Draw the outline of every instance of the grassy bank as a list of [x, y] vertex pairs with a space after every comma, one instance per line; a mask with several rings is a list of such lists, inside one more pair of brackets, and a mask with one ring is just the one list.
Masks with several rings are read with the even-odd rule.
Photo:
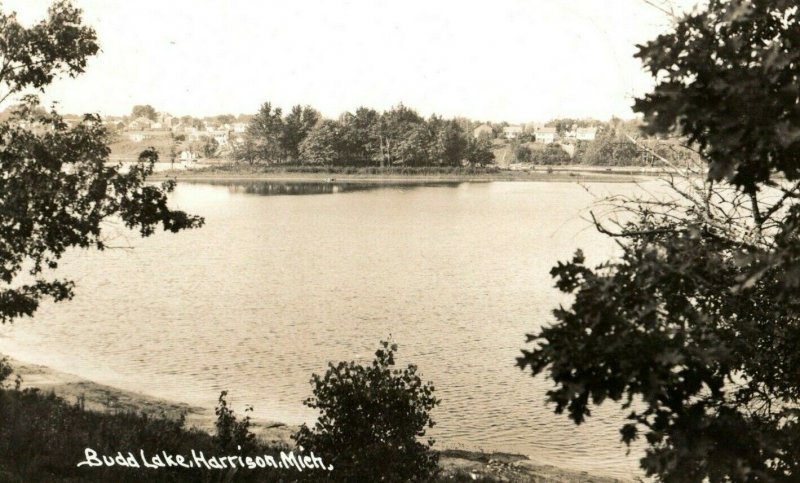
[[257, 165], [227, 163], [213, 164], [195, 169], [162, 171], [157, 173], [156, 177], [174, 177], [180, 180], [231, 179], [306, 181], [334, 181], [339, 182], [356, 181], [360, 182], [403, 181], [415, 182], [426, 181], [462, 181], [477, 182], [500, 181], [546, 181], [569, 182], [630, 182], [648, 179], [663, 174], [663, 171], [646, 168], [569, 166], [553, 167], [536, 166], [529, 170], [510, 171], [491, 167], [484, 168], [462, 167], [393, 167], [389, 168], [363, 167]]
[[[159, 413], [109, 406], [103, 411], [89, 409], [86, 398], [82, 396], [71, 402], [55, 394], [30, 387], [11, 387], [5, 386], [0, 391], [0, 482], [38, 482], [61, 481], [71, 482], [146, 481], [158, 482], [187, 481], [197, 482], [230, 481], [229, 476], [243, 482], [284, 481], [281, 472], [252, 469], [225, 470], [170, 464], [160, 468], [148, 467], [144, 455], [148, 458], [150, 465], [157, 465], [154, 456], [159, 455], [162, 463], [169, 462], [168, 456], [186, 455], [201, 454], [208, 457], [237, 454], [231, 442], [197, 428], [187, 427], [182, 414]], [[87, 448], [113, 459], [103, 465], [78, 467], [78, 463], [87, 459]], [[257, 441], [250, 448], [254, 454], [277, 454], [286, 447]], [[126, 466], [133, 460], [136, 467]], [[143, 403], [150, 407], [152, 402], [148, 400]]]
[[[98, 384], [41, 366], [12, 361], [15, 372], [23, 378], [19, 389], [6, 387], [0, 391], [0, 481], [24, 482], [31, 481], [194, 481], [294, 481], [303, 476], [284, 470], [262, 469], [232, 472], [219, 470], [174, 468], [150, 469], [112, 468], [77, 468], [77, 463], [84, 459], [84, 448], [93, 448], [101, 454], [142, 450], [149, 455], [164, 451], [170, 454], [190, 455], [192, 450], [209, 455], [237, 454], [216, 438], [215, 416], [212, 410], [162, 400]], [[441, 481], [505, 481], [524, 482], [611, 483], [617, 480], [532, 463], [523, 455], [475, 452], [452, 449], [440, 451]], [[256, 436], [255, 448], [259, 453], [275, 455], [292, 447], [290, 435], [296, 429], [268, 421], [254, 421], [250, 428]]]

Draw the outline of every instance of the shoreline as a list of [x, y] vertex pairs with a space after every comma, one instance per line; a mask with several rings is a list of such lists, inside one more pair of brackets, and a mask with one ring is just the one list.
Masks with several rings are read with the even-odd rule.
[[626, 183], [653, 180], [670, 173], [661, 169], [642, 167], [604, 167], [582, 166], [536, 167], [529, 170], [505, 170], [493, 172], [462, 172], [419, 174], [404, 174], [388, 171], [383, 173], [353, 172], [311, 172], [292, 171], [291, 168], [260, 169], [250, 166], [237, 166], [227, 169], [231, 165], [207, 165], [202, 167], [186, 169], [167, 169], [154, 172], [150, 179], [172, 178], [178, 181], [256, 181], [301, 182], [370, 183], [414, 183], [515, 181], [528, 182], [589, 182]]
[[[46, 366], [22, 361], [8, 356], [8, 362], [14, 370], [9, 382], [17, 375], [22, 377], [21, 389], [37, 389], [47, 393], [51, 392], [70, 403], [76, 404], [81, 399], [86, 409], [99, 412], [133, 412], [175, 419], [184, 414], [187, 428], [193, 427], [209, 433], [214, 431], [215, 416], [213, 408], [206, 408], [158, 398], [97, 383], [75, 375], [59, 371]], [[527, 455], [501, 452], [488, 453], [450, 448], [438, 448], [443, 476], [467, 472], [476, 478], [487, 477], [503, 481], [537, 482], [542, 481], [577, 483], [626, 483], [630, 481], [609, 477], [591, 475], [585, 472], [532, 463]], [[268, 420], [252, 419], [251, 431], [265, 443], [292, 446], [291, 435], [298, 427]]]

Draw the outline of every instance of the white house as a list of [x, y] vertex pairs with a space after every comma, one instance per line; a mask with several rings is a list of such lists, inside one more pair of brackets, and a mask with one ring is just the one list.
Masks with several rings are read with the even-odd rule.
[[147, 134], [143, 132], [129, 132], [127, 133], [126, 133], [128, 137], [131, 141], [139, 143], [151, 137]]
[[556, 141], [557, 133], [557, 129], [554, 127], [543, 127], [538, 129], [535, 133], [535, 139], [537, 143], [550, 144]]
[[576, 132], [576, 139], [584, 141], [591, 141], [595, 140], [597, 131], [597, 127], [592, 127], [590, 128], [578, 128]]
[[523, 133], [523, 127], [519, 125], [511, 126], [504, 127], [503, 132], [505, 139], [514, 139]]
[[207, 133], [215, 139], [219, 146], [224, 146], [228, 145], [229, 141], [229, 135], [228, 131], [218, 130], [219, 131], [214, 131]]
[[239, 122], [237, 122], [232, 125], [232, 130], [236, 133], [242, 133], [246, 132], [247, 127], [247, 123]]
[[139, 117], [133, 121], [128, 124], [127, 129], [132, 131], [137, 130], [146, 130], [151, 128], [152, 121], [147, 118], [143, 117]]

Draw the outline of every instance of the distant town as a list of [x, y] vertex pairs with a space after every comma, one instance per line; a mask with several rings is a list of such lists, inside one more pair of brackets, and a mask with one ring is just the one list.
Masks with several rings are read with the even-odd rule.
[[[135, 159], [145, 147], [156, 147], [163, 162], [178, 163], [184, 168], [199, 164], [232, 162], [371, 166], [491, 165], [502, 169], [523, 170], [538, 165], [650, 166], [664, 159], [679, 163], [693, 156], [678, 140], [642, 136], [640, 120], [553, 119], [547, 122], [518, 124], [476, 121], [461, 117], [445, 119], [434, 115], [426, 119], [402, 104], [382, 113], [364, 107], [341, 114], [337, 120], [325, 119], [310, 106], [295, 106], [284, 115], [281, 109], [265, 102], [257, 114], [224, 114], [206, 117], [176, 116], [158, 111], [150, 105], [134, 105], [130, 115], [105, 117], [103, 121], [111, 133], [111, 159], [117, 161]], [[80, 122], [81, 116], [65, 115], [66, 123]]]

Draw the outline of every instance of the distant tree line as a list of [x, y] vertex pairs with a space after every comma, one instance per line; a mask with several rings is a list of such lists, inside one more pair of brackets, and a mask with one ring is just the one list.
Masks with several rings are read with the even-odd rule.
[[462, 119], [447, 119], [434, 115], [426, 119], [413, 110], [401, 104], [381, 113], [371, 108], [361, 107], [354, 112], [345, 112], [336, 119], [325, 119], [310, 106], [294, 106], [288, 114], [266, 102], [249, 122], [243, 141], [234, 148], [234, 159], [251, 163], [277, 163], [355, 166], [460, 166], [466, 162], [484, 166], [494, 162], [490, 137], [476, 139], [472, 136], [470, 123]]

